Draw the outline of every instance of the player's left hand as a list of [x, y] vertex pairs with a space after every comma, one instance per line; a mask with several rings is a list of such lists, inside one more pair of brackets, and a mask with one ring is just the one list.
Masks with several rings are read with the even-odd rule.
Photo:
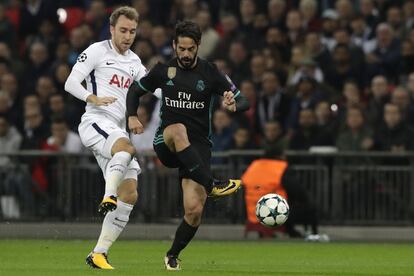
[[128, 128], [130, 129], [131, 133], [136, 134], [140, 134], [144, 132], [144, 128], [141, 122], [139, 121], [137, 116], [129, 116], [128, 119]]
[[223, 99], [222, 104], [224, 108], [232, 112], [235, 112], [236, 110], [236, 101], [235, 101], [233, 92], [229, 91], [225, 91], [223, 95]]

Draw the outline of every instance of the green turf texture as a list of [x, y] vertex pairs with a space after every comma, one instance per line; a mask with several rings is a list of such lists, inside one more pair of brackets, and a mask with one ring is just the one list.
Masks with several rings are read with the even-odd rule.
[[246, 275], [250, 276], [257, 275], [414, 275], [414, 244], [334, 243], [319, 244], [317, 243], [268, 241], [224, 242], [193, 241], [183, 252], [181, 256], [183, 269], [179, 272], [168, 272], [164, 270], [163, 257], [171, 242], [167, 241], [118, 241], [112, 248], [110, 254], [110, 261], [117, 269], [113, 271], [106, 271], [91, 269], [84, 262], [85, 257], [94, 245], [94, 241], [30, 240], [0, 240], [0, 275], [110, 275], [153, 275], [171, 275], [171, 273], [179, 275]]

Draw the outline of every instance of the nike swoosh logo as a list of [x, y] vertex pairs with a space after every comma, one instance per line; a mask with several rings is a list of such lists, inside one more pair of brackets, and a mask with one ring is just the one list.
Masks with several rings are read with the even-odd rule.
[[121, 220], [116, 217], [115, 220], [118, 221], [122, 222], [127, 223], [128, 221]]
[[223, 193], [229, 190], [234, 188], [236, 185], [235, 183], [232, 183], [232, 185], [228, 187], [224, 190], [220, 193]]
[[106, 65], [111, 65], [115, 64], [115, 62], [106, 62]]

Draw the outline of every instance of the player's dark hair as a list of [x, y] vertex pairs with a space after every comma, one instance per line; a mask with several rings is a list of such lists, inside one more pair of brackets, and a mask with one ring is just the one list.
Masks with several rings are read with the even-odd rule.
[[196, 23], [189, 21], [181, 21], [176, 24], [175, 28], [175, 32], [174, 41], [176, 45], [179, 37], [188, 37], [194, 40], [197, 45], [199, 45], [201, 41], [201, 32], [200, 28]]
[[138, 23], [139, 14], [138, 13], [134, 8], [127, 6], [121, 6], [112, 12], [112, 13], [109, 20], [111, 26], [115, 26], [120, 16], [123, 15], [129, 19], [132, 20], [136, 21]]

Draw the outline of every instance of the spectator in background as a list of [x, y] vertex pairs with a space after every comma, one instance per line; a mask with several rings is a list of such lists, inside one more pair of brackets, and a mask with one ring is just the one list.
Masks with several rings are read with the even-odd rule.
[[386, 21], [391, 27], [394, 30], [396, 38], [401, 39], [403, 35], [404, 30], [403, 19], [403, 14], [401, 8], [398, 6], [392, 6], [388, 8], [386, 16]]
[[372, 136], [372, 130], [367, 127], [363, 114], [361, 109], [357, 107], [352, 107], [347, 110], [346, 119], [346, 127], [344, 130], [340, 131], [336, 141], [337, 148], [341, 151], [366, 151], [372, 149], [374, 142]]
[[90, 26], [93, 33], [93, 41], [99, 41], [103, 40], [110, 39], [109, 24], [109, 17], [106, 11], [107, 8], [104, 0], [92, 0], [90, 4], [89, 8], [86, 13], [86, 21]]
[[198, 53], [199, 56], [206, 59], [210, 57], [217, 46], [219, 42], [220, 37], [216, 30], [211, 27], [211, 17], [210, 13], [206, 10], [200, 10], [197, 14], [196, 21], [200, 28], [202, 32], [202, 36]]
[[241, 0], [240, 3], [239, 7], [240, 19], [240, 25], [239, 30], [245, 34], [245, 35], [249, 35], [253, 30], [253, 25], [255, 16], [257, 12], [257, 9], [255, 1], [251, 0]]
[[229, 65], [231, 69], [232, 73], [231, 78], [237, 86], [240, 84], [242, 80], [248, 78], [249, 74], [249, 55], [248, 51], [244, 45], [243, 41], [235, 41], [231, 43], [228, 54], [229, 61]]
[[173, 50], [171, 45], [171, 41], [169, 39], [167, 35], [166, 30], [163, 26], [156, 26], [152, 28], [151, 42], [155, 48], [156, 55], [157, 54], [161, 56], [165, 59], [167, 60], [171, 58], [173, 54]]
[[252, 134], [254, 135], [257, 134], [258, 127], [257, 124], [257, 93], [255, 87], [252, 81], [250, 80], [245, 80], [241, 83], [240, 88], [240, 90], [243, 95], [247, 98], [250, 104], [250, 109], [242, 113], [236, 114], [235, 115], [236, 120], [239, 126], [240, 125], [246, 126], [256, 132]]
[[71, 46], [68, 40], [64, 39], [65, 40], [60, 40], [57, 44], [55, 54], [55, 58], [53, 64], [55, 67], [56, 65], [57, 64], [64, 63], [68, 64], [69, 62], [69, 55]]
[[398, 81], [402, 82], [406, 81], [407, 78], [410, 73], [414, 71], [414, 43], [410, 40], [406, 39], [402, 41], [401, 46], [401, 57], [398, 62], [398, 66], [397, 71], [399, 72]]
[[[315, 80], [307, 76], [305, 76], [300, 79], [298, 83], [294, 88], [294, 97], [291, 102], [290, 109], [288, 106], [289, 114], [287, 124], [290, 132], [296, 128], [298, 123], [298, 119], [300, 111], [304, 109], [313, 109], [319, 101], [323, 100], [326, 98], [323, 92], [319, 90], [319, 88]], [[290, 135], [290, 133], [287, 134]]]
[[398, 106], [399, 109], [401, 113], [402, 119], [403, 121], [407, 122], [410, 126], [414, 126], [414, 106], [412, 102], [411, 98], [408, 92], [405, 88], [400, 86], [400, 87], [395, 88], [391, 95], [391, 97], [390, 102]]
[[220, 19], [220, 26], [222, 30], [221, 33], [221, 38], [214, 53], [214, 58], [226, 58], [229, 50], [230, 44], [234, 41], [239, 40], [243, 38], [242, 34], [238, 31], [239, 23], [237, 17], [233, 14], [223, 14]]
[[49, 101], [48, 109], [50, 113], [51, 118], [57, 117], [55, 118], [63, 118], [68, 126], [70, 130], [77, 131], [77, 128], [80, 122], [80, 114], [82, 114], [76, 107], [65, 101], [64, 95], [60, 93], [56, 93], [49, 96]]
[[284, 135], [284, 133], [281, 125], [278, 121], [274, 120], [269, 120], [271, 121], [266, 122], [264, 129], [264, 134], [263, 138], [261, 142], [261, 148], [268, 149], [273, 149], [286, 150], [288, 147], [288, 141]]
[[56, 91], [60, 93], [63, 93], [64, 91], [64, 85], [66, 80], [70, 73], [70, 68], [68, 64], [66, 63], [58, 63], [60, 64], [56, 64], [54, 68], [52, 73], [55, 86], [56, 86]]
[[327, 66], [328, 67], [330, 60], [330, 53], [329, 51], [322, 43], [320, 34], [317, 32], [308, 32], [306, 35], [305, 39], [305, 43], [306, 55], [307, 56], [312, 60], [316, 62], [318, 66], [323, 70], [321, 71], [326, 71]]
[[83, 24], [73, 29], [70, 33], [70, 44], [71, 48], [68, 55], [68, 63], [72, 66], [75, 64], [78, 57], [82, 52], [82, 51], [86, 49], [91, 42], [92, 41], [93, 33], [89, 25]]
[[15, 125], [19, 128], [21, 128], [21, 123], [23, 119], [22, 112], [22, 95], [20, 95], [19, 86], [16, 76], [12, 73], [5, 73], [0, 79], [0, 87], [1, 91], [7, 94], [8, 118]]
[[316, 125], [315, 115], [313, 110], [309, 108], [305, 108], [300, 111], [299, 116], [299, 125], [297, 129], [292, 136], [289, 144], [289, 148], [293, 150], [309, 150], [311, 146], [316, 146], [324, 144], [319, 139], [320, 134]]
[[339, 26], [339, 17], [338, 13], [334, 10], [328, 9], [323, 12], [322, 17], [322, 42], [328, 49], [332, 49], [334, 45], [335, 41], [333, 37], [333, 35], [335, 31]]
[[355, 13], [354, 9], [353, 4], [350, 0], [337, 0], [335, 3], [335, 9], [339, 17], [339, 23], [340, 27], [346, 27], [349, 21], [351, 20]]
[[344, 85], [345, 81], [349, 80], [353, 80], [357, 82], [361, 87], [364, 82], [364, 75], [360, 67], [353, 61], [351, 52], [349, 46], [343, 44], [339, 44], [335, 46], [332, 55], [332, 62], [325, 75], [325, 82], [335, 89], [336, 89], [337, 93], [341, 91], [341, 90]]
[[138, 27], [136, 39], [139, 40], [147, 40], [151, 41], [152, 31], [153, 27], [153, 23], [148, 19], [149, 20], [140, 20], [139, 29]]
[[321, 101], [316, 104], [315, 110], [315, 114], [316, 124], [319, 130], [320, 135], [322, 136], [327, 145], [334, 145], [338, 128], [338, 124], [336, 119], [331, 109], [331, 104], [327, 101]]
[[7, 16], [5, 14], [5, 6], [2, 4], [0, 4], [0, 41], [6, 43], [8, 47], [12, 48], [16, 47], [16, 31], [14, 27]]
[[26, 68], [25, 79], [25, 85], [24, 89], [27, 91], [34, 91], [36, 83], [39, 77], [48, 73], [50, 66], [48, 50], [45, 44], [41, 42], [34, 42], [29, 49], [29, 63]]
[[262, 134], [262, 132], [266, 123], [271, 120], [276, 120], [280, 122], [284, 129], [286, 129], [288, 121], [288, 118], [292, 101], [289, 95], [284, 92], [279, 79], [277, 75], [272, 71], [266, 71], [262, 77], [262, 90], [258, 99], [257, 104], [257, 118], [258, 122], [257, 124], [260, 128]]
[[288, 11], [286, 19], [287, 35], [290, 45], [296, 45], [300, 44], [304, 42], [304, 36], [305, 34], [303, 18], [301, 14], [298, 10], [291, 10], [289, 11]]
[[382, 122], [383, 114], [383, 107], [385, 103], [389, 101], [390, 95], [388, 86], [389, 86], [388, 82], [385, 76], [379, 75], [373, 78], [371, 82], [370, 93], [367, 106], [367, 120], [368, 124], [374, 126], [378, 126]]
[[384, 119], [383, 123], [377, 130], [375, 137], [375, 149], [385, 151], [398, 152], [402, 152], [414, 149], [414, 133], [411, 127], [407, 126], [407, 125], [402, 119], [401, 113], [398, 106], [392, 103], [388, 103], [384, 105]]
[[324, 79], [324, 75], [322, 71], [314, 60], [307, 58], [303, 58], [299, 63], [299, 67], [294, 74], [290, 80], [289, 85], [296, 85], [302, 77], [308, 77], [312, 78], [318, 82], [318, 83], [322, 83]]
[[301, 0], [299, 5], [299, 9], [302, 15], [303, 15], [304, 23], [306, 31], [318, 31], [321, 29], [322, 23], [320, 19], [318, 17], [318, 4], [316, 0]]
[[229, 149], [231, 142], [234, 130], [230, 116], [225, 110], [221, 109], [217, 109], [214, 113], [213, 118], [213, 124], [214, 130], [211, 138], [213, 143], [212, 150], [215, 151], [224, 151]]
[[367, 53], [371, 47], [371, 39], [373, 38], [374, 34], [374, 29], [373, 29], [369, 26], [361, 15], [357, 15], [351, 20], [350, 25], [350, 26], [352, 30], [351, 40], [353, 44], [357, 47], [361, 48], [364, 52], [365, 53]]
[[342, 124], [347, 120], [345, 119], [348, 109], [357, 106], [363, 107], [363, 104], [361, 101], [361, 97], [359, 89], [357, 84], [353, 81], [346, 81], [343, 87], [341, 99], [339, 100], [338, 107], [338, 117], [341, 124]]
[[[257, 147], [252, 138], [252, 134], [249, 128], [242, 126], [240, 126], [234, 131], [232, 139], [229, 148], [231, 150], [249, 150], [256, 149]], [[252, 160], [251, 157], [249, 157], [244, 159], [245, 163], [248, 164]]]
[[260, 54], [258, 54], [253, 56], [250, 60], [250, 73], [251, 79], [255, 85], [255, 89], [259, 91], [262, 89], [262, 77], [266, 70], [266, 61], [264, 56]]
[[61, 152], [72, 153], [81, 153], [84, 149], [82, 143], [78, 134], [70, 130], [68, 126], [68, 123], [65, 118], [61, 117], [53, 117], [51, 124], [51, 136], [47, 138], [47, 143], [51, 148]]
[[[46, 140], [49, 135], [50, 131], [48, 125], [44, 122], [43, 115], [39, 107], [34, 106], [32, 107], [25, 108], [24, 113], [25, 120], [24, 123], [24, 128], [22, 145], [22, 149], [27, 150], [43, 150], [46, 146]], [[36, 184], [41, 192], [47, 191], [48, 187], [48, 179], [46, 171], [46, 160], [43, 158], [25, 158], [24, 162], [29, 165], [32, 177], [32, 179]]]
[[37, 28], [40, 24], [42, 20], [47, 19], [53, 22], [57, 22], [57, 12], [56, 14], [57, 6], [57, 2], [50, 0], [30, 0], [28, 1], [24, 1], [25, 3], [21, 5], [20, 9], [20, 13], [19, 32], [20, 38], [25, 38], [29, 35], [33, 35], [37, 33]]
[[375, 6], [374, 0], [360, 0], [359, 6], [361, 17], [370, 29], [375, 30], [375, 29], [377, 25], [380, 21], [380, 16], [379, 11]]
[[414, 72], [412, 72], [408, 75], [405, 86], [410, 95], [411, 100], [414, 100]]
[[0, 42], [0, 60], [5, 63], [7, 64], [8, 70], [6, 71], [10, 71], [14, 73], [19, 78], [23, 76], [24, 74], [26, 64], [24, 63], [16, 53], [18, 49], [13, 49], [9, 47], [6, 43], [2, 42]]
[[142, 63], [146, 66], [151, 58], [153, 57], [155, 53], [153, 52], [155, 51], [153, 46], [150, 40], [142, 39], [136, 41], [133, 51], [134, 52], [140, 57]]
[[377, 26], [376, 31], [376, 35], [374, 47], [373, 51], [367, 54], [366, 55], [366, 60], [368, 64], [368, 73], [371, 76], [378, 74], [384, 74], [388, 79], [392, 80], [396, 80], [399, 72], [395, 69], [398, 68], [398, 61], [400, 57], [400, 41], [396, 38], [393, 30], [389, 24], [385, 23], [382, 23]]
[[[10, 121], [3, 115], [0, 115], [0, 153], [12, 153], [17, 152], [20, 148], [22, 140], [22, 137], [16, 128], [12, 125], [10, 125]], [[5, 166], [10, 164], [10, 158], [4, 156], [0, 156], [0, 166]]]
[[35, 91], [38, 96], [40, 104], [41, 104], [42, 112], [46, 117], [45, 119], [48, 120], [49, 118], [49, 97], [57, 92], [55, 85], [52, 78], [48, 76], [42, 76], [37, 79]]
[[285, 29], [285, 24], [286, 4], [286, 0], [269, 0], [267, 8], [267, 15], [269, 19], [269, 24], [280, 29]]

